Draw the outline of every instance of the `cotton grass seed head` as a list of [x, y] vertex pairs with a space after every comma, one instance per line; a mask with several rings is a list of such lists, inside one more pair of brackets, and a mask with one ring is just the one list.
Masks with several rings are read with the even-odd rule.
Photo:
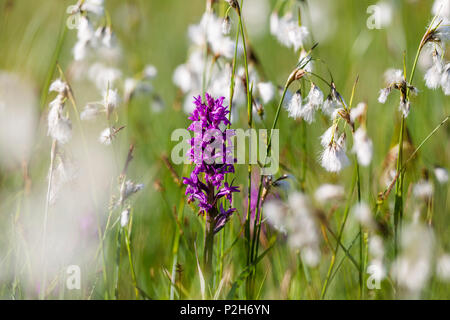
[[321, 164], [323, 168], [330, 172], [339, 172], [350, 164], [350, 162], [346, 154], [346, 145], [345, 141], [346, 137], [344, 132], [337, 140], [335, 136], [332, 140], [324, 149], [321, 154], [320, 159]]
[[49, 92], [56, 92], [64, 96], [68, 96], [67, 95], [68, 86], [67, 83], [58, 78], [51, 83], [49, 87]]
[[108, 128], [105, 128], [101, 133], [99, 137], [99, 142], [105, 145], [111, 145], [114, 133], [112, 129]]
[[104, 0], [85, 0], [82, 2], [81, 9], [83, 11], [84, 11], [92, 13], [98, 16], [102, 16], [104, 13]]
[[432, 14], [441, 18], [444, 19], [450, 20], [450, 2], [447, 0], [435, 0], [432, 7]]
[[127, 226], [129, 222], [130, 208], [127, 208], [121, 212], [120, 219], [120, 224], [122, 228]]
[[302, 114], [302, 98], [300, 90], [299, 90], [294, 94], [293, 94], [289, 102], [287, 110], [288, 112], [289, 117], [296, 119], [300, 118]]
[[131, 180], [126, 180], [121, 184], [120, 191], [120, 197], [118, 202], [117, 205], [123, 205], [126, 200], [132, 195], [136, 193], [144, 188], [144, 184], [142, 184], [136, 183]]
[[322, 136], [320, 136], [320, 143], [322, 146], [323, 147], [327, 147], [333, 141], [335, 132], [336, 132], [337, 128], [336, 124], [334, 124], [328, 128]]
[[103, 92], [103, 99], [104, 107], [108, 116], [114, 109], [118, 107], [120, 100], [119, 94], [117, 89], [108, 89]]
[[442, 167], [435, 167], [434, 170], [434, 174], [437, 180], [440, 184], [444, 184], [448, 182], [449, 177], [447, 169], [446, 169]]
[[57, 141], [62, 144], [68, 143], [72, 136], [72, 124], [70, 120], [64, 113], [64, 107], [66, 98], [60, 94], [50, 103], [50, 108], [47, 119], [48, 125], [48, 135], [53, 139]]
[[222, 33], [225, 35], [229, 35], [231, 30], [231, 20], [229, 16], [228, 15], [223, 19], [222, 26]]
[[327, 115], [331, 117], [331, 119], [334, 119], [336, 110], [340, 109], [345, 103], [343, 98], [340, 94], [336, 89], [334, 82], [332, 82], [331, 85], [331, 90], [329, 94], [325, 100], [322, 106], [322, 111]]
[[319, 109], [323, 102], [324, 95], [323, 94], [319, 87], [313, 83], [312, 83], [310, 91], [306, 99], [306, 103], [305, 104], [302, 108], [301, 115], [304, 120], [308, 123], [312, 123], [314, 120], [315, 111]]
[[270, 30], [272, 35], [283, 45], [289, 48], [292, 48], [296, 51], [303, 47], [306, 42], [309, 38], [310, 33], [308, 29], [304, 26], [299, 26], [298, 23], [291, 13], [286, 14], [280, 18], [276, 12], [273, 12], [270, 18]]
[[361, 102], [359, 103], [358, 103], [356, 107], [351, 109], [350, 112], [350, 119], [352, 123], [355, 123], [356, 120], [365, 118], [367, 111], [367, 107], [368, 109], [367, 103]]
[[353, 145], [352, 152], [356, 154], [357, 156], [358, 163], [364, 166], [368, 166], [372, 160], [373, 154], [373, 145], [372, 141], [368, 136], [366, 131], [364, 127], [359, 127], [353, 134]]

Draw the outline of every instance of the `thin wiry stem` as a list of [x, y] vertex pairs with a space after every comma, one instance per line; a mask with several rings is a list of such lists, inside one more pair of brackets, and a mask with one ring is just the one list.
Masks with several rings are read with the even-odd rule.
[[[259, 184], [258, 193], [256, 200], [256, 205], [255, 224], [256, 230], [254, 231], [255, 235], [253, 238], [252, 250], [251, 255], [251, 262], [256, 261], [258, 256], [259, 246], [259, 241], [262, 224], [262, 220], [261, 207], [262, 205], [261, 200], [261, 196], [263, 187], [264, 177], [265, 176], [261, 175]], [[272, 144], [273, 131], [275, 130], [279, 117], [282, 105], [287, 92], [288, 88], [292, 81], [288, 80], [285, 86], [280, 100], [277, 109], [270, 133], [266, 153], [266, 157], [264, 163], [265, 165], [267, 158], [270, 154], [271, 142]], [[253, 268], [256, 269], [256, 263]], [[250, 201], [248, 205], [250, 208]], [[256, 224], [256, 219], [258, 220]]]
[[56, 48], [52, 57], [52, 60], [50, 66], [44, 86], [42, 90], [40, 105], [41, 110], [43, 110], [48, 96], [50, 84], [57, 65], [60, 54], [61, 53], [65, 38], [67, 34], [67, 27], [65, 26], [62, 31], [57, 44]]
[[[240, 5], [237, 4], [235, 8], [238, 16], [239, 22], [239, 29], [242, 36], [243, 52], [245, 75], [246, 90], [247, 96], [247, 107], [248, 125], [251, 129], [253, 125], [252, 112], [252, 93], [250, 87], [249, 80], [250, 82], [249, 75], [248, 56], [247, 51], [246, 40], [243, 23], [241, 9], [243, 4], [243, 0], [242, 0]], [[251, 179], [252, 173], [252, 166], [249, 162], [248, 167], [248, 189], [247, 206], [247, 210], [245, 234], [247, 250], [247, 265], [250, 265], [252, 259], [251, 256], [250, 233], [251, 207], [251, 187], [252, 183]], [[247, 295], [249, 292], [249, 282], [247, 282]], [[249, 158], [250, 156], [250, 145], [249, 147]]]
[[405, 123], [405, 118], [403, 114], [402, 116], [399, 137], [398, 146], [398, 150], [397, 163], [396, 170], [399, 174], [396, 185], [395, 199], [394, 212], [394, 255], [397, 256], [398, 252], [398, 247], [399, 229], [401, 229], [403, 210], [403, 180], [402, 165], [403, 143], [403, 135]]
[[[403, 185], [404, 181], [403, 164], [403, 146], [404, 134], [406, 123], [406, 117], [402, 114], [399, 136], [398, 143], [398, 150], [396, 170], [399, 174], [396, 185], [395, 199], [394, 210], [394, 253], [396, 257], [398, 253], [398, 241], [400, 236], [399, 233], [401, 232], [403, 216]], [[406, 99], [409, 99], [410, 87], [412, 83], [419, 58], [421, 51], [426, 41], [427, 34], [430, 32], [431, 23], [421, 40], [418, 47], [408, 83], [406, 91]]]
[[[364, 269], [363, 258], [363, 252], [364, 248], [363, 237], [363, 230], [361, 225], [360, 224], [359, 231], [360, 235], [359, 248], [359, 278], [360, 300], [363, 296], [364, 289], [363, 280]], [[355, 156], [356, 175], [357, 177], [357, 193], [358, 203], [362, 202], [361, 201], [361, 185], [360, 174], [359, 165], [357, 160]]]
[[[240, 27], [239, 25], [236, 34], [235, 46], [234, 55], [232, 63], [232, 70], [230, 78], [230, 83], [229, 104], [229, 108], [228, 121], [229, 119], [228, 130], [231, 126], [231, 120], [235, 87], [235, 79], [237, 60], [238, 48], [240, 33]], [[219, 273], [219, 279], [222, 279], [224, 262], [223, 263], [224, 255], [225, 241], [226, 239], [225, 234], [226, 230], [226, 226], [224, 226], [221, 235], [221, 240], [220, 251], [218, 256], [219, 266], [218, 275]], [[228, 182], [228, 176], [227, 174], [224, 181]], [[225, 206], [227, 205], [225, 200], [224, 202]]]
[[[100, 219], [100, 215], [97, 209], [98, 205], [95, 188], [93, 188], [94, 184], [93, 174], [91, 166], [88, 166], [90, 185], [92, 197], [96, 211], [97, 229], [99, 241], [99, 245], [102, 258], [102, 272], [103, 276], [104, 284], [106, 288], [105, 293], [105, 299], [109, 299], [108, 286], [108, 282], [106, 270], [106, 260], [104, 250], [104, 237], [102, 236], [102, 232]], [[78, 107], [73, 94], [72, 89], [61, 67], [57, 62], [56, 66], [58, 70], [63, 81], [67, 83], [69, 88], [68, 91], [68, 97], [74, 110], [78, 127], [79, 127], [82, 141], [83, 148], [89, 163], [93, 163], [90, 159], [90, 153], [87, 144], [86, 139], [82, 125], [80, 115], [78, 111]]]
[[43, 266], [43, 277], [40, 294], [40, 299], [45, 299], [46, 293], [46, 280], [47, 276], [46, 269], [46, 265], [47, 265], [45, 256], [46, 254], [46, 249], [47, 231], [49, 210], [50, 204], [50, 200], [52, 189], [53, 172], [54, 168], [54, 162], [56, 154], [57, 148], [57, 142], [54, 138], [51, 149], [50, 164], [48, 182], [46, 199], [44, 215], [43, 232], [42, 258]]
[[[449, 117], [448, 115], [436, 128], [432, 130], [432, 131], [419, 145], [410, 156], [403, 164], [401, 173], [405, 172], [408, 163], [414, 158], [417, 153], [422, 147], [439, 129], [442, 126], [448, 121]], [[388, 197], [394, 185], [395, 185], [400, 174], [400, 172], [398, 172], [391, 183], [384, 192], [381, 193], [381, 197], [380, 200], [383, 201]]]
[[[174, 238], [172, 248], [173, 259], [172, 263], [171, 282], [169, 296], [170, 300], [173, 300], [175, 296], [175, 290], [174, 292], [177, 266], [178, 262], [179, 246], [181, 235], [181, 231], [180, 226], [176, 222], [176, 229], [174, 234]], [[177, 212], [177, 217], [178, 221], [183, 221], [184, 208], [185, 204], [184, 195], [184, 187], [180, 187], [180, 200]], [[183, 176], [186, 176], [189, 166], [184, 164], [183, 169]]]
[[120, 269], [121, 249], [121, 242], [122, 232], [120, 223], [118, 224], [117, 239], [116, 258], [115, 278], [115, 289], [114, 291], [115, 299], [118, 300], [119, 294], [119, 283]]
[[139, 299], [139, 292], [137, 284], [137, 280], [135, 270], [133, 261], [132, 256], [130, 240], [130, 237], [126, 228], [125, 231], [125, 241], [128, 255], [131, 273], [132, 277], [133, 285], [135, 289], [135, 293], [136, 299]]
[[351, 188], [349, 194], [345, 210], [344, 215], [338, 235], [337, 240], [336, 246], [331, 259], [330, 265], [328, 271], [322, 290], [320, 298], [324, 299], [328, 288], [331, 281], [330, 278], [332, 274], [336, 260], [337, 255], [339, 248], [339, 242], [341, 241], [346, 222], [348, 217], [350, 206], [354, 191], [357, 180], [357, 176], [356, 165], [355, 166], [355, 171]]

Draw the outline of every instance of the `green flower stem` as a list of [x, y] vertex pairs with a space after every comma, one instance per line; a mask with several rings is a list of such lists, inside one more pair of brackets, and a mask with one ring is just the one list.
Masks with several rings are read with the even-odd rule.
[[[394, 213], [394, 253], [396, 257], [398, 253], [398, 243], [401, 231], [403, 218], [403, 187], [404, 181], [403, 162], [403, 146], [404, 134], [406, 123], [406, 117], [402, 114], [399, 136], [398, 143], [398, 153], [397, 160], [396, 171], [399, 175], [396, 184], [395, 198]], [[427, 30], [424, 35], [418, 47], [413, 65], [408, 83], [409, 86], [412, 83], [417, 65], [419, 59], [420, 53], [424, 45], [431, 26], [433, 22], [432, 22]], [[409, 99], [410, 88], [408, 86], [406, 90], [406, 98]]]
[[[172, 250], [173, 257], [171, 275], [171, 282], [169, 296], [170, 300], [173, 300], [175, 294], [174, 290], [176, 278], [176, 273], [178, 261], [179, 246], [181, 235], [181, 230], [179, 224], [175, 223], [176, 228], [173, 241]], [[184, 195], [184, 189], [182, 186], [180, 189], [180, 200], [177, 213], [177, 221], [183, 221], [184, 208], [185, 204]], [[187, 176], [187, 171], [189, 167], [188, 165], [183, 165], [183, 176]]]
[[333, 253], [328, 271], [322, 290], [320, 298], [324, 299], [328, 288], [331, 281], [330, 280], [334, 267], [336, 260], [337, 255], [339, 248], [339, 244], [341, 241], [346, 222], [348, 217], [350, 206], [354, 191], [357, 180], [357, 166], [355, 163], [355, 172], [353, 178], [352, 185], [347, 199], [346, 209], [345, 207], [344, 215], [338, 235], [338, 237], [335, 249]]
[[133, 286], [134, 286], [136, 299], [139, 299], [139, 290], [137, 284], [137, 280], [134, 265], [132, 257], [131, 247], [130, 240], [130, 236], [128, 233], [127, 229], [125, 229], [125, 242], [129, 260], [131, 274], [132, 278]]

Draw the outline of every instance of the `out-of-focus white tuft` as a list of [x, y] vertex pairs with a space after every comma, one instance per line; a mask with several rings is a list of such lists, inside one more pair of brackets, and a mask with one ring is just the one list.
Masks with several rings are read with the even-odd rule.
[[285, 219], [286, 211], [284, 207], [282, 202], [277, 200], [271, 200], [264, 203], [264, 212], [266, 217], [271, 225], [282, 233], [287, 234], [287, 231], [285, 223]]
[[121, 227], [126, 227], [128, 225], [129, 219], [130, 209], [128, 208], [121, 212], [120, 221]]
[[49, 197], [50, 201], [50, 204], [54, 204], [59, 197], [62, 192], [67, 192], [67, 190], [63, 190], [64, 188], [69, 187], [75, 180], [77, 176], [77, 168], [74, 162], [65, 154], [61, 151], [59, 151], [56, 156], [54, 168], [49, 173], [50, 191]]
[[[172, 79], [175, 85], [181, 90], [184, 95], [184, 100], [182, 104], [183, 111], [187, 113], [192, 112], [194, 108], [193, 97], [197, 95], [204, 90], [213, 96], [222, 96], [227, 97], [224, 101], [224, 105], [230, 105], [228, 101], [232, 69], [231, 63], [230, 59], [234, 57], [235, 47], [235, 42], [228, 35], [224, 35], [222, 31], [222, 19], [210, 12], [206, 12], [203, 16], [199, 24], [191, 25], [188, 29], [188, 37], [190, 41], [189, 54], [186, 62], [178, 66], [174, 71]], [[244, 105], [246, 101], [245, 69], [241, 67], [236, 70], [234, 87], [233, 106], [231, 121], [234, 122], [238, 115], [238, 108]], [[249, 67], [249, 81], [256, 85], [259, 81], [254, 65], [250, 62]], [[241, 55], [242, 47], [240, 44], [237, 48], [237, 53]], [[206, 45], [210, 50], [205, 55], [205, 49]]]
[[441, 81], [441, 86], [443, 91], [446, 96], [450, 95], [450, 63], [447, 63], [442, 74]]
[[70, 120], [64, 113], [65, 96], [59, 95], [49, 104], [50, 108], [47, 121], [48, 123], [48, 135], [60, 143], [63, 144], [67, 143], [72, 137], [72, 125]]
[[143, 77], [148, 80], [151, 80], [157, 77], [158, 72], [156, 67], [152, 65], [146, 65], [143, 71]]
[[76, 61], [84, 60], [87, 56], [91, 47], [95, 46], [95, 32], [93, 27], [87, 17], [83, 16], [79, 19], [77, 35], [78, 39], [73, 49], [73, 54]]
[[329, 201], [342, 199], [344, 196], [344, 187], [340, 185], [328, 184], [323, 184], [316, 189], [314, 196], [316, 200], [320, 203], [324, 204]]
[[286, 13], [283, 17], [279, 17], [277, 12], [272, 12], [270, 22], [270, 27], [271, 33], [281, 44], [289, 48], [293, 48], [295, 52], [296, 51], [303, 47], [305, 43], [309, 38], [309, 33], [308, 29], [304, 26], [299, 26], [298, 23], [291, 13]]
[[389, 88], [384, 88], [380, 90], [379, 94], [378, 101], [383, 104], [386, 103], [388, 97], [391, 91]]
[[434, 89], [438, 88], [441, 84], [441, 80], [443, 72], [444, 67], [441, 56], [437, 51], [433, 51], [432, 56], [432, 64], [430, 68], [426, 72], [424, 77], [426, 85], [429, 88]]
[[440, 18], [450, 20], [450, 1], [446, 0], [435, 0], [433, 5], [432, 7], [432, 11], [433, 15], [440, 17]]
[[204, 47], [208, 45], [216, 55], [223, 56], [227, 58], [232, 58], [234, 53], [235, 43], [227, 36], [222, 33], [222, 20], [214, 14], [206, 12], [203, 16], [199, 24], [189, 26], [188, 30], [188, 34], [191, 41], [196, 45], [200, 47]]
[[96, 86], [100, 90], [105, 90], [114, 86], [118, 80], [122, 77], [122, 73], [119, 69], [112, 67], [106, 65], [100, 62], [96, 62], [89, 67], [88, 73], [88, 77]]
[[118, 205], [123, 205], [124, 202], [132, 195], [136, 193], [144, 188], [144, 184], [138, 184], [130, 180], [127, 180], [122, 183], [120, 190], [120, 198], [118, 202]]
[[105, 145], [111, 145], [113, 138], [113, 133], [111, 129], [109, 128], [105, 128], [101, 133], [99, 137], [99, 142]]
[[49, 87], [49, 92], [56, 92], [60, 94], [64, 94], [67, 89], [68, 89], [68, 85], [63, 81], [59, 78], [58, 78], [51, 83]]
[[448, 179], [449, 177], [447, 169], [440, 167], [435, 167], [434, 172], [435, 176], [437, 180], [440, 184], [444, 184], [448, 182]]
[[357, 156], [358, 163], [364, 166], [368, 166], [372, 160], [373, 152], [373, 145], [372, 141], [368, 136], [366, 131], [364, 127], [360, 127], [353, 133], [353, 145], [352, 152], [356, 154]]
[[382, 280], [386, 277], [387, 273], [386, 268], [384, 264], [384, 258], [385, 252], [382, 238], [377, 235], [371, 235], [369, 239], [369, 247], [370, 261], [367, 270], [370, 275], [378, 282]]
[[334, 37], [339, 30], [338, 25], [338, 15], [337, 11], [340, 4], [334, 0], [322, 0], [320, 1], [312, 1], [308, 2], [309, 17], [306, 15], [306, 21], [308, 26], [311, 26], [311, 29], [314, 36], [314, 40], [320, 43], [325, 43], [334, 39]]
[[376, 224], [371, 211], [370, 208], [366, 202], [362, 201], [353, 206], [352, 211], [353, 214], [356, 220], [364, 227], [372, 231], [376, 230]]
[[120, 100], [119, 94], [117, 89], [108, 89], [103, 92], [103, 101], [106, 112], [109, 114], [116, 108], [118, 107]]
[[366, 114], [367, 110], [367, 104], [363, 102], [359, 102], [356, 107], [351, 109], [350, 112], [350, 119], [353, 124], [356, 120], [357, 119]]
[[393, 263], [391, 271], [393, 277], [398, 284], [401, 290], [400, 294], [407, 298], [420, 298], [420, 293], [427, 283], [431, 274], [431, 265], [434, 243], [434, 235], [430, 228], [420, 224], [415, 223], [405, 227], [401, 234], [401, 253]]
[[268, 30], [267, 23], [270, 13], [270, 4], [268, 0], [245, 0], [244, 3], [244, 7], [242, 10], [243, 14], [243, 18], [245, 22], [247, 29], [251, 38], [259, 38], [265, 35]]
[[428, 199], [432, 197], [434, 189], [433, 184], [429, 181], [425, 180], [421, 180], [415, 184], [413, 188], [413, 193], [415, 197], [423, 199]]
[[380, 1], [374, 5], [377, 7], [376, 15], [378, 26], [379, 27], [381, 28], [385, 28], [391, 25], [393, 17], [393, 8], [391, 3], [386, 1]]
[[104, 0], [85, 0], [82, 4], [81, 6], [81, 10], [90, 12], [99, 16], [103, 15], [104, 13]]
[[303, 261], [308, 265], [314, 267], [319, 263], [321, 254], [320, 251], [320, 239], [315, 218], [314, 210], [309, 199], [305, 194], [298, 192], [294, 192], [289, 195], [287, 205], [283, 204], [278, 200], [269, 201], [263, 205], [270, 224], [287, 234], [287, 239], [290, 246], [295, 249], [299, 249]]
[[37, 98], [36, 93], [31, 83], [22, 78], [18, 75], [11, 73], [0, 71], [0, 164], [10, 167], [14, 167], [18, 165], [23, 161], [28, 161], [31, 153], [36, 131], [38, 119], [37, 110]]
[[266, 104], [273, 100], [275, 95], [275, 86], [270, 82], [261, 82], [257, 84], [257, 86], [258, 92], [264, 104]]
[[443, 281], [450, 282], [450, 254], [443, 254], [438, 258], [436, 266], [436, 272], [438, 277]]

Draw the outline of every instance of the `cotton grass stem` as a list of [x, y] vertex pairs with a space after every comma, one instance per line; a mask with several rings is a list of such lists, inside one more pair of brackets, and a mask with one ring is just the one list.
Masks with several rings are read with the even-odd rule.
[[[245, 75], [246, 79], [245, 79], [247, 99], [247, 107], [248, 125], [251, 129], [253, 125], [252, 112], [252, 95], [249, 83], [249, 75], [248, 58], [244, 28], [241, 9], [243, 4], [243, 0], [242, 0], [240, 5], [236, 3], [235, 9], [238, 16], [239, 22], [239, 29], [242, 36], [243, 52]], [[250, 264], [252, 260], [251, 255], [250, 232], [251, 208], [251, 188], [252, 182], [251, 180], [252, 166], [249, 162], [248, 167], [248, 188], [247, 209], [245, 234], [247, 250], [247, 265], [251, 265]], [[247, 282], [247, 296], [250, 290], [249, 286], [249, 282]], [[249, 144], [248, 156], [250, 157], [250, 146]]]
[[[260, 180], [256, 202], [256, 209], [254, 229], [254, 236], [252, 241], [251, 250], [251, 260], [252, 264], [256, 260], [258, 256], [259, 246], [259, 241], [262, 223], [261, 208], [261, 196], [263, 187], [264, 177], [265, 176], [261, 175]], [[276, 113], [272, 126], [267, 144], [266, 157], [264, 160], [264, 166], [267, 158], [270, 154], [270, 150], [272, 141], [273, 131], [275, 130], [279, 117], [282, 105], [287, 92], [289, 85], [293, 82], [289, 78], [283, 90], [282, 96], [280, 100], [277, 108]], [[255, 262], [251, 275], [253, 276], [255, 272], [256, 266]], [[250, 201], [248, 205], [250, 208]]]
[[132, 278], [133, 286], [134, 286], [136, 299], [139, 299], [139, 290], [137, 284], [137, 280], [134, 265], [132, 257], [131, 247], [130, 240], [130, 236], [127, 229], [125, 229], [125, 242], [129, 260], [131, 274]]
[[337, 255], [339, 248], [339, 244], [341, 241], [343, 233], [348, 216], [353, 195], [356, 183], [357, 183], [357, 167], [355, 164], [355, 170], [352, 183], [347, 199], [347, 203], [345, 209], [344, 214], [341, 225], [338, 235], [337, 240], [334, 251], [332, 255], [330, 264], [324, 284], [322, 288], [320, 299], [324, 299], [328, 288], [331, 281], [331, 278], [336, 260]]
[[[397, 160], [396, 171], [399, 175], [396, 184], [395, 198], [394, 211], [394, 255], [397, 256], [398, 252], [398, 243], [402, 226], [403, 216], [403, 187], [404, 181], [403, 162], [403, 146], [404, 134], [406, 123], [406, 119], [402, 112], [400, 129], [398, 143], [398, 151]], [[408, 86], [406, 90], [406, 99], [409, 99], [410, 87], [409, 87], [412, 83], [417, 65], [419, 59], [420, 53], [426, 41], [427, 33], [428, 35], [432, 23], [431, 23], [421, 40], [417, 50], [408, 83]], [[406, 78], [406, 71], [405, 76]]]
[[52, 183], [53, 178], [54, 162], [55, 158], [57, 149], [57, 141], [53, 139], [50, 156], [50, 163], [49, 174], [46, 199], [44, 215], [43, 232], [42, 258], [43, 268], [43, 278], [42, 283], [40, 289], [40, 298], [45, 300], [46, 292], [46, 281], [47, 275], [46, 268], [47, 264], [46, 261], [47, 261], [45, 257], [46, 253], [47, 231], [50, 202]]
[[[176, 277], [176, 273], [178, 261], [179, 247], [181, 235], [181, 231], [180, 227], [177, 222], [176, 225], [173, 242], [172, 249], [172, 253], [173, 257], [171, 275], [171, 282], [169, 296], [169, 300], [173, 300], [175, 296], [175, 290], [174, 292]], [[180, 200], [177, 212], [177, 217], [178, 221], [182, 221], [184, 213], [185, 200], [184, 197], [184, 187], [180, 187]], [[186, 176], [188, 172], [188, 165], [183, 165], [183, 175], [181, 176]]]
[[[98, 207], [98, 203], [94, 186], [94, 182], [92, 170], [91, 166], [88, 166], [91, 192], [96, 214], [97, 225], [97, 229], [99, 244], [102, 260], [102, 271], [105, 288], [105, 299], [109, 299], [108, 286], [108, 282], [106, 268], [106, 261], [104, 249], [104, 238], [102, 235], [100, 216], [97, 209]], [[68, 94], [69, 100], [74, 110], [76, 120], [79, 128], [82, 141], [83, 148], [87, 158], [88, 158], [88, 163], [93, 163], [90, 159], [90, 153], [87, 144], [86, 139], [83, 128], [81, 122], [80, 114], [78, 110], [77, 104], [70, 85], [59, 63], [56, 63], [56, 66], [62, 79], [67, 83], [69, 87]]]

